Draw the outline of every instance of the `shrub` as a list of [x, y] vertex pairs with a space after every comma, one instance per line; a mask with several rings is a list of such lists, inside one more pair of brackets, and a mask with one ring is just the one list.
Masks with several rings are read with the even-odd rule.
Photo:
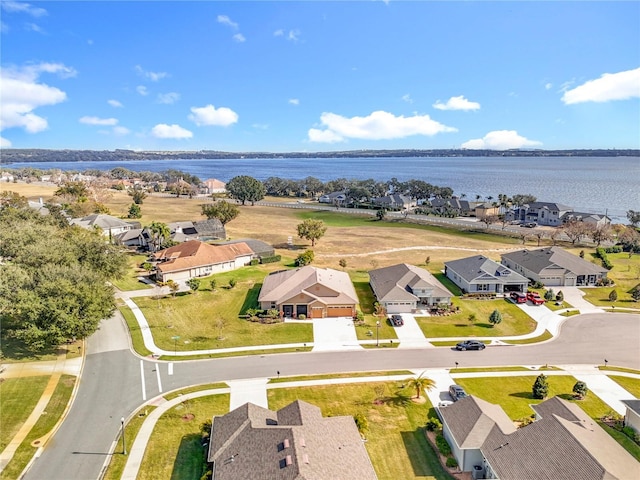
[[548, 385], [547, 378], [544, 374], [540, 374], [536, 379], [533, 385], [532, 390], [533, 397], [536, 399], [546, 399], [548, 392]]
[[426, 422], [425, 427], [427, 431], [437, 431], [441, 429], [442, 425], [438, 418], [433, 417], [429, 417]]
[[640, 287], [638, 286], [637, 286], [631, 291], [631, 295], [634, 301], [634, 302], [638, 302], [640, 299]]
[[353, 417], [359, 432], [362, 434], [366, 432], [369, 428], [368, 421], [365, 415], [361, 413], [358, 413]]
[[554, 290], [552, 289], [550, 289], [546, 291], [544, 295], [545, 300], [550, 301], [552, 301], [555, 297], [556, 296]]
[[272, 255], [274, 256], [269, 256], [261, 257], [260, 260], [262, 264], [271, 263], [275, 263], [280, 261], [281, 259], [281, 255]]
[[436, 436], [436, 445], [439, 451], [442, 455], [446, 456], [451, 454], [451, 449], [447, 441], [444, 437], [444, 436], [440, 434]]
[[500, 312], [496, 308], [491, 314], [489, 318], [489, 322], [493, 325], [496, 325], [502, 322], [502, 316]]
[[251, 259], [249, 264], [252, 266], [258, 265], [260, 262], [260, 260], [258, 259]]
[[562, 291], [558, 291], [555, 298], [556, 298], [556, 301], [560, 302], [564, 301], [564, 296]]
[[607, 256], [606, 251], [603, 247], [599, 247], [597, 248], [596, 249], [596, 256], [600, 258], [602, 262], [602, 266], [607, 269], [609, 270], [613, 268], [613, 266]]
[[295, 261], [295, 265], [299, 267], [308, 265], [312, 263], [314, 259], [314, 252], [311, 250], [306, 250], [305, 252], [299, 255], [298, 256]]
[[237, 282], [238, 281], [234, 278], [231, 278], [229, 281], [229, 286], [230, 288], [234, 288], [236, 286]]
[[306, 318], [306, 315], [304, 314], [300, 314], [299, 316], [298, 314], [298, 319], [303, 320], [307, 319]]
[[611, 291], [608, 297], [610, 302], [615, 302], [618, 298], [617, 289], [616, 291], [615, 289]]
[[581, 381], [577, 381], [573, 388], [573, 394], [580, 399], [584, 398], [587, 394], [588, 391], [586, 383]]
[[450, 468], [454, 468], [458, 466], [458, 464], [457, 460], [453, 457], [448, 457], [446, 461], [446, 466]]

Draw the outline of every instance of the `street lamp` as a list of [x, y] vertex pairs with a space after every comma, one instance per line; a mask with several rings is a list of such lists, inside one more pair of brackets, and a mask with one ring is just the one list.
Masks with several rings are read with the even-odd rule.
[[376, 346], [379, 347], [379, 336], [380, 320], [376, 321]]
[[123, 455], [127, 455], [125, 437], [125, 420], [123, 416], [121, 419], [121, 422], [122, 438], [123, 444]]
[[170, 337], [174, 340], [174, 356], [178, 355], [177, 354], [177, 342], [180, 338], [180, 336], [172, 336], [174, 337]]

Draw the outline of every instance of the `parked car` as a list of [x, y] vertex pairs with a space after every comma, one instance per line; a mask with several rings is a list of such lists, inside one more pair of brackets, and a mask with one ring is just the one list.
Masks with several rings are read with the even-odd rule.
[[485, 349], [486, 345], [482, 342], [478, 340], [467, 340], [457, 343], [455, 348], [460, 351], [471, 350], [481, 350]]
[[449, 393], [453, 401], [455, 402], [459, 400], [468, 396], [464, 389], [460, 386], [455, 384], [449, 387]]
[[454, 402], [446, 400], [445, 400], [438, 402], [438, 407], [446, 407], [452, 404]]
[[401, 316], [397, 314], [393, 314], [395, 315], [391, 315], [390, 319], [391, 325], [396, 326], [401, 326], [405, 323], [404, 322]]
[[526, 303], [527, 301], [527, 296], [524, 294], [520, 292], [511, 292], [510, 295], [511, 300], [515, 303], [519, 304]]
[[526, 296], [527, 300], [531, 302], [535, 305], [541, 305], [545, 303], [545, 300], [536, 292], [528, 292]]

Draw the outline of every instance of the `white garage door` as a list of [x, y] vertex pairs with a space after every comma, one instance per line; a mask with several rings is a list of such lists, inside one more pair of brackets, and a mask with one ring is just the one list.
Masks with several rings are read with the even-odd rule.
[[388, 314], [406, 313], [410, 313], [415, 307], [415, 303], [405, 302], [406, 303], [398, 302], [388, 302], [386, 305], [386, 309]]

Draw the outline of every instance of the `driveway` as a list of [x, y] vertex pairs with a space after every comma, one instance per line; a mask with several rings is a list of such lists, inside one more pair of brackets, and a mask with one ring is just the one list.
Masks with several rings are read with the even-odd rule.
[[402, 313], [401, 316], [404, 322], [404, 326], [394, 327], [394, 328], [400, 344], [398, 348], [420, 348], [431, 347], [431, 345], [425, 337], [416, 320], [413, 314], [407, 313]]
[[581, 314], [586, 313], [600, 313], [604, 311], [604, 310], [584, 300], [584, 293], [579, 288], [575, 287], [555, 287], [558, 289], [554, 291], [562, 290], [564, 296], [564, 300], [575, 308], [579, 310]]
[[321, 351], [358, 350], [363, 349], [359, 344], [352, 318], [348, 317], [340, 317], [336, 318], [327, 318], [313, 319], [314, 352]]

